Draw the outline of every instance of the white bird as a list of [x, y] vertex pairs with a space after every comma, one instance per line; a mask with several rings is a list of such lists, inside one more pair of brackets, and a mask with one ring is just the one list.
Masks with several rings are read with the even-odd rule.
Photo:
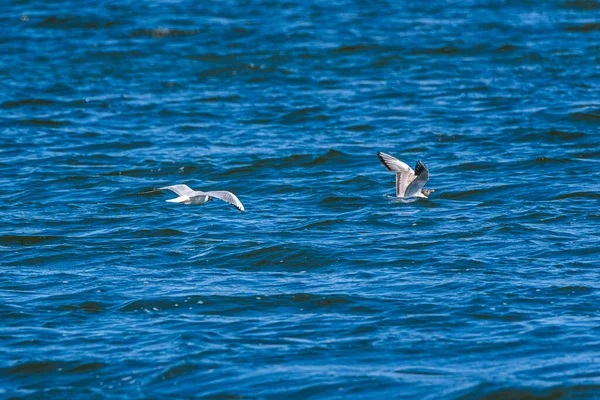
[[392, 156], [382, 152], [378, 152], [377, 155], [379, 159], [388, 170], [396, 173], [396, 197], [415, 197], [426, 198], [436, 190], [428, 189], [423, 189], [429, 178], [429, 173], [426, 165], [419, 160], [416, 164], [414, 172], [408, 165]]
[[210, 191], [206, 192], [194, 190], [184, 184], [180, 184], [159, 188], [154, 190], [169, 190], [177, 194], [179, 197], [165, 201], [170, 202], [195, 205], [207, 203], [209, 201], [213, 198], [217, 198], [230, 204], [243, 213], [245, 210], [243, 205], [240, 201], [233, 193], [226, 191]]

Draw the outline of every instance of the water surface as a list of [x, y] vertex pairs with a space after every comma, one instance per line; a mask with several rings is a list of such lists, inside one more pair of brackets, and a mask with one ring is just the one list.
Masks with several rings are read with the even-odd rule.
[[[600, 272], [600, 72], [600, 7], [595, 1], [536, 2], [384, 2], [224, 1], [218, 2], [158, 1], [85, 4], [79, 2], [21, 0], [6, 6], [0, 17], [0, 395], [13, 398], [227, 398], [479, 398], [483, 396], [557, 398], [600, 397]], [[376, 151], [385, 151], [412, 165], [422, 159], [431, 171], [432, 198], [406, 203], [393, 198], [394, 178], [377, 160]], [[248, 211], [243, 214], [219, 201], [196, 207], [165, 203], [171, 194], [142, 192], [178, 182], [203, 190], [229, 190], [237, 194]]]

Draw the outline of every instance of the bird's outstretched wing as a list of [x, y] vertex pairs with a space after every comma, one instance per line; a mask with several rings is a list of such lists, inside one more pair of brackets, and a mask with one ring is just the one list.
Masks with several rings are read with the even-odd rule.
[[240, 211], [243, 212], [245, 211], [243, 204], [240, 201], [233, 193], [226, 191], [209, 191], [204, 193], [209, 196], [220, 199], [232, 205]]
[[415, 171], [416, 178], [409, 184], [403, 197], [410, 197], [414, 196], [422, 189], [429, 179], [429, 173], [426, 165], [419, 160], [416, 164]]
[[159, 188], [159, 190], [168, 190], [172, 191], [178, 195], [181, 196], [185, 196], [183, 195], [190, 196], [196, 193], [198, 193], [186, 185], [184, 184], [177, 184], [179, 185], [175, 185]]
[[382, 164], [389, 170], [396, 173], [396, 197], [404, 197], [406, 189], [410, 182], [414, 180], [415, 177], [414, 172], [408, 165], [392, 156], [382, 152], [378, 152], [377, 155]]
[[378, 152], [377, 155], [382, 164], [390, 171], [395, 172], [402, 172], [409, 171], [412, 173], [414, 173], [412, 169], [405, 163], [399, 160], [392, 156], [382, 152]]

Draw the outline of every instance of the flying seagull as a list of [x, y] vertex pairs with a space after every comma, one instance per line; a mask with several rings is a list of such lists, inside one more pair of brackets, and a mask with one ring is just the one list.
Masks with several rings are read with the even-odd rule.
[[382, 164], [389, 170], [396, 173], [396, 197], [417, 197], [426, 198], [436, 190], [427, 189], [423, 189], [429, 178], [429, 173], [426, 165], [419, 160], [416, 164], [414, 172], [408, 165], [392, 156], [382, 152], [378, 152], [377, 155]]
[[179, 197], [173, 199], [165, 200], [168, 202], [196, 205], [203, 204], [209, 201], [213, 198], [217, 198], [230, 204], [243, 213], [245, 210], [243, 205], [240, 201], [233, 193], [226, 191], [210, 191], [206, 192], [194, 190], [184, 184], [175, 185], [159, 188], [153, 190], [169, 190], [177, 194]]

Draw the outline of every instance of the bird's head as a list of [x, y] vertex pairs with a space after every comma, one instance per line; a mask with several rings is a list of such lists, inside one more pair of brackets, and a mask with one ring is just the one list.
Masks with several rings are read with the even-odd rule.
[[429, 197], [429, 195], [433, 192], [435, 192], [435, 190], [433, 189], [423, 189], [422, 192], [424, 196]]

